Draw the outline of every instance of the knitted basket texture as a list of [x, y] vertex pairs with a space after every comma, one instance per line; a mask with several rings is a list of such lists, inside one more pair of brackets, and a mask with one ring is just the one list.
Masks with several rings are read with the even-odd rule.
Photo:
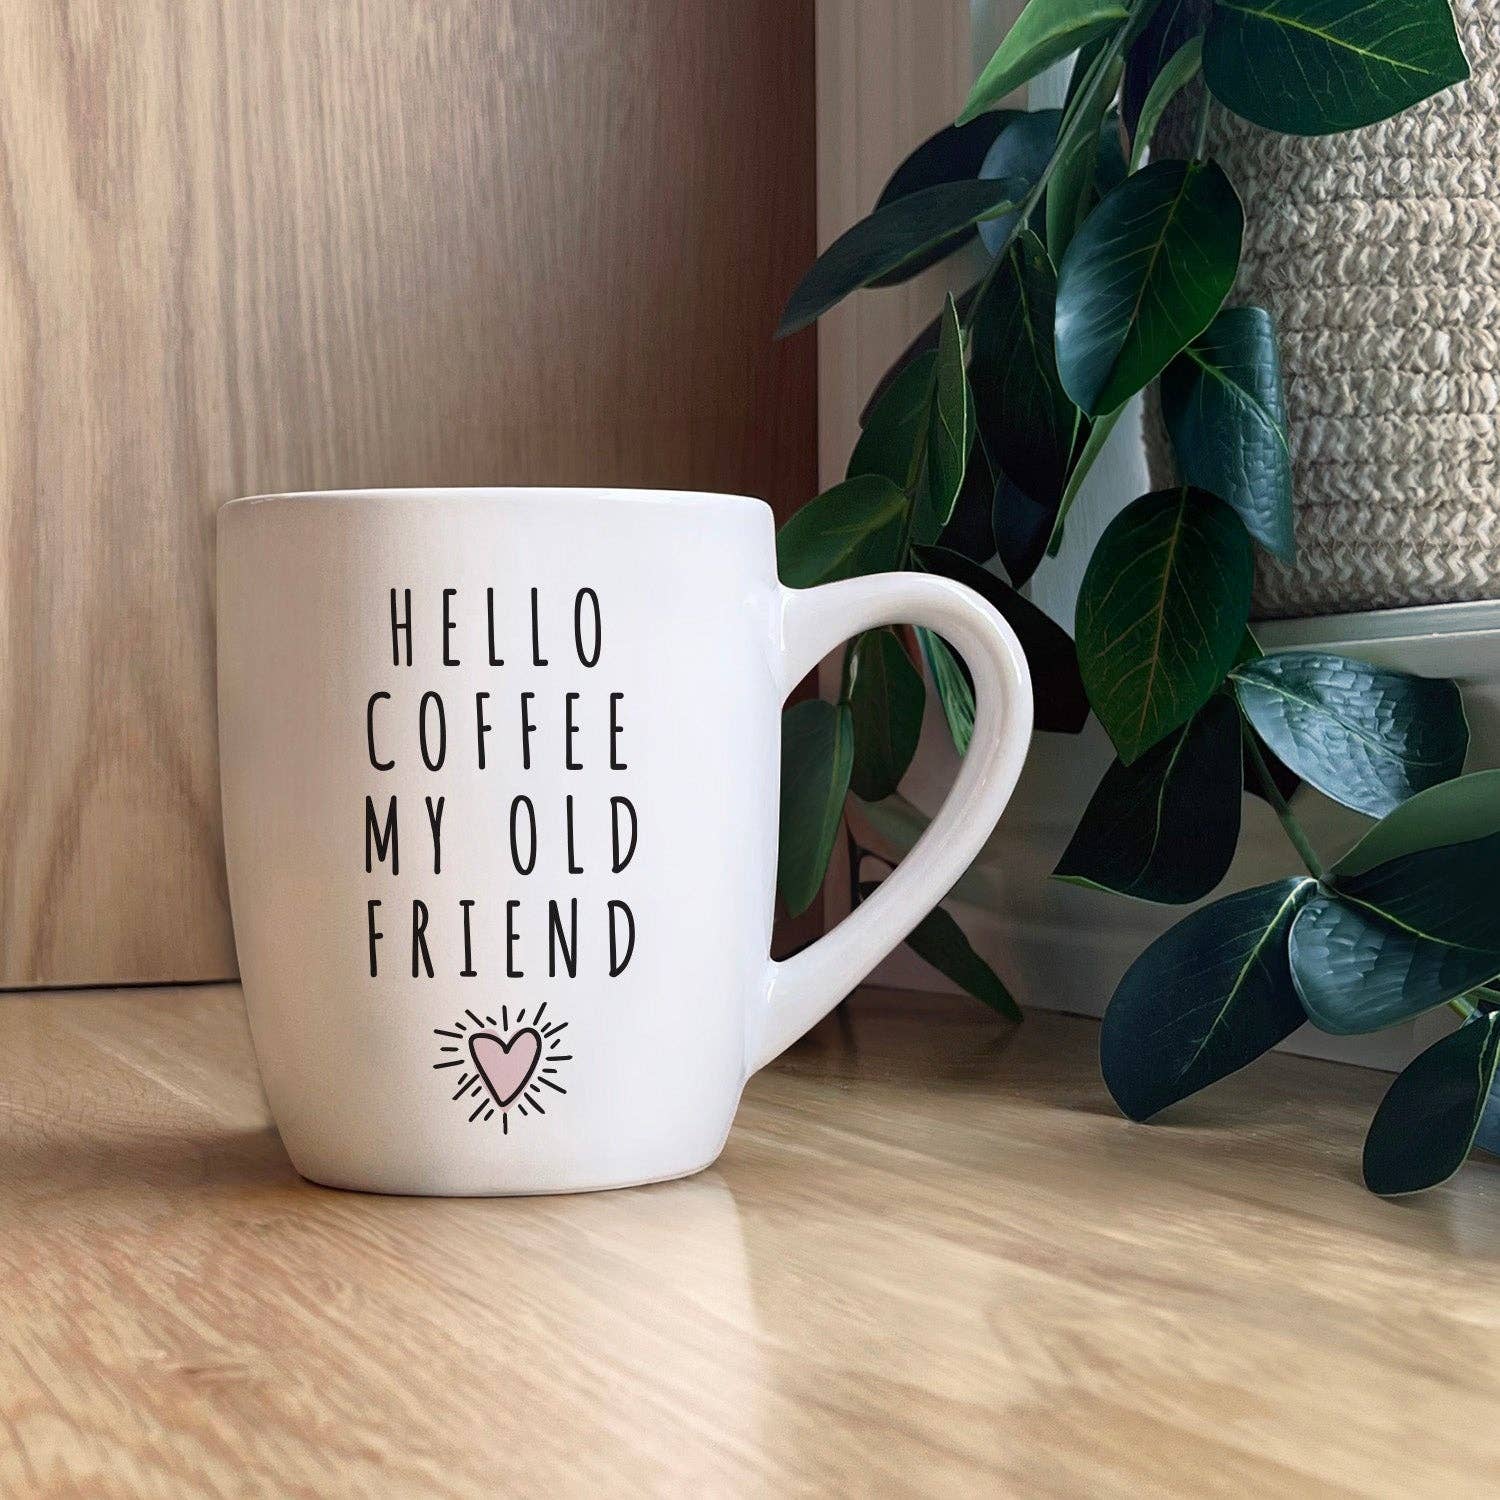
[[[1259, 553], [1254, 606], [1259, 617], [1288, 617], [1500, 597], [1500, 5], [1494, 0], [1457, 0], [1454, 10], [1473, 71], [1471, 80], [1377, 126], [1338, 136], [1302, 139], [1262, 131], [1214, 106], [1209, 123], [1210, 151], [1238, 188], [1247, 210], [1242, 269], [1230, 304], [1259, 303], [1275, 316], [1281, 344], [1294, 470], [1296, 560], [1288, 566]], [[1158, 155], [1190, 154], [1183, 112], [1177, 111], [1157, 138]], [[1170, 455], [1154, 413], [1148, 420], [1153, 471], [1159, 484], [1170, 480]]]

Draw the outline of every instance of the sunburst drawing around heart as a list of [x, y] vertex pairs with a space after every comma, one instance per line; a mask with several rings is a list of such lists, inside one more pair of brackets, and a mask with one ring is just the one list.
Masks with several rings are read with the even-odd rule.
[[568, 1090], [558, 1079], [561, 1066], [573, 1060], [562, 1037], [567, 1021], [547, 1021], [545, 1001], [528, 1019], [528, 1008], [522, 1006], [512, 1019], [509, 1006], [501, 1005], [499, 1017], [468, 1009], [447, 1028], [434, 1028], [442, 1057], [432, 1065], [435, 1070], [462, 1068], [452, 1099], [465, 1108], [472, 1106], [469, 1123], [486, 1123], [498, 1117], [503, 1134], [508, 1134], [512, 1112], [524, 1119], [547, 1114], [543, 1089], [565, 1096]]

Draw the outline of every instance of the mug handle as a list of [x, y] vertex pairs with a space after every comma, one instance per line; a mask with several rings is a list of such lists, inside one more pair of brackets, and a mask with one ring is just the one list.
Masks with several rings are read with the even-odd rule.
[[1033, 723], [1032, 689], [1026, 659], [1015, 634], [1003, 617], [974, 591], [949, 579], [917, 573], [892, 573], [862, 577], [803, 590], [780, 589], [780, 637], [782, 698], [838, 643], [877, 626], [908, 623], [932, 629], [956, 647], [974, 678], [976, 709], [973, 735], [952, 789], [936, 817], [894, 872], [833, 930], [790, 959], [769, 963], [766, 999], [750, 1049], [751, 1073], [766, 1065], [831, 1010], [941, 901], [983, 847], [1013, 791], [1025, 759]]

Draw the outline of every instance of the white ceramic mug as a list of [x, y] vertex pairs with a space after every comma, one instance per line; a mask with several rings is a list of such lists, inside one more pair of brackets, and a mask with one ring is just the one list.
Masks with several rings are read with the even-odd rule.
[[[223, 809], [234, 927], [251, 1030], [271, 1110], [297, 1170], [326, 1185], [401, 1193], [496, 1194], [590, 1190], [669, 1178], [701, 1170], [719, 1155], [746, 1080], [824, 1015], [943, 897], [983, 844], [1016, 785], [1033, 715], [1027, 665], [1010, 627], [979, 595], [940, 577], [888, 573], [795, 592], [778, 586], [771, 510], [756, 499], [682, 492], [539, 489], [349, 491], [233, 501], [219, 512], [219, 698]], [[781, 706], [792, 687], [839, 642], [877, 624], [914, 623], [939, 631], [968, 661], [978, 698], [973, 739], [947, 804], [897, 872], [828, 935], [783, 963], [768, 959], [777, 850]]]

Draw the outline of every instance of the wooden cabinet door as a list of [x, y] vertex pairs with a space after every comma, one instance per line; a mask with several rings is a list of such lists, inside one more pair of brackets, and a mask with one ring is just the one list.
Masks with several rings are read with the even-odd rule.
[[92, 0], [6, 0], [0, 18], [0, 986], [206, 979], [234, 973], [219, 827], [214, 725], [212, 552], [216, 506], [237, 494], [316, 487], [553, 482], [721, 488], [764, 495], [786, 511], [812, 494], [817, 471], [813, 336], [773, 345], [775, 314], [814, 251], [813, 0]]

